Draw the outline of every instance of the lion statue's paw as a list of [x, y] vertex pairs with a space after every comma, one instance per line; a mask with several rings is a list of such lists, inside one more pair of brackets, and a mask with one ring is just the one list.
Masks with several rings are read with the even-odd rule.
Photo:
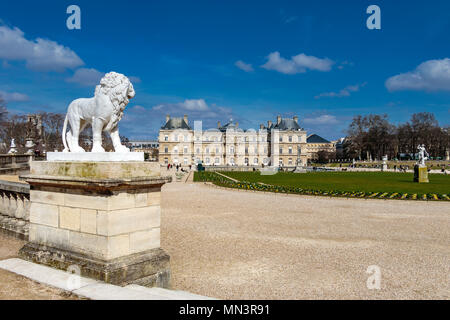
[[122, 145], [120, 147], [119, 145], [116, 149], [115, 147], [115, 152], [120, 153], [126, 153], [130, 152], [130, 149]]
[[78, 147], [74, 147], [72, 151], [72, 149], [69, 151], [76, 153], [84, 153], [86, 152], [82, 147], [76, 146]]
[[96, 145], [98, 146], [94, 146], [91, 151], [91, 152], [98, 153], [104, 153], [105, 151], [105, 149], [101, 146], [100, 146]]

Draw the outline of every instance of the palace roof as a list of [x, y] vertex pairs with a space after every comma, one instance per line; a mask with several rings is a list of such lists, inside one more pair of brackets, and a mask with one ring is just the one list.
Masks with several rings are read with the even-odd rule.
[[281, 119], [280, 123], [276, 124], [278, 123], [272, 124], [272, 125], [270, 129], [287, 130], [296, 130], [294, 131], [302, 130], [302, 129], [297, 122], [292, 119]]
[[176, 118], [170, 118], [163, 127], [160, 128], [164, 130], [183, 129], [192, 130], [190, 126], [185, 122], [183, 118], [178, 118], [174, 117]]
[[331, 142], [321, 137], [316, 134], [313, 134], [307, 137], [307, 143], [329, 143]]

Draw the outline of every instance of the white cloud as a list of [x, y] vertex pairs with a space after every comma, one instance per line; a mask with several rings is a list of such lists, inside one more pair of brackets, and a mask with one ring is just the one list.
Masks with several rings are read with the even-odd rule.
[[235, 64], [235, 66], [242, 70], [246, 72], [250, 72], [254, 71], [254, 70], [251, 64], [248, 64], [242, 61], [243, 60], [238, 60]]
[[449, 57], [441, 60], [430, 60], [422, 63], [414, 70], [410, 72], [400, 74], [387, 79], [385, 84], [387, 89], [390, 91], [409, 90], [424, 91], [450, 91], [450, 61]]
[[29, 97], [25, 94], [20, 93], [16, 92], [9, 92], [1, 91], [0, 89], [0, 98], [8, 102], [21, 102], [28, 101], [29, 99]]
[[84, 86], [94, 86], [98, 84], [103, 76], [106, 74], [104, 73], [92, 68], [88, 69], [89, 68], [81, 68], [77, 70], [76, 70], [73, 76], [69, 78], [66, 79], [67, 82], [73, 83], [77, 83]]
[[168, 104], [161, 104], [153, 107], [154, 110], [163, 110], [165, 109], [169, 111], [175, 111], [173, 112], [182, 111], [199, 111], [203, 112], [208, 111], [211, 109], [209, 107], [206, 103], [204, 99], [186, 99], [184, 102]]
[[35, 40], [29, 40], [24, 37], [24, 33], [18, 28], [12, 29], [6, 26], [0, 26], [0, 59], [19, 61], [25, 61], [28, 68], [37, 71], [52, 71], [61, 72], [67, 69], [72, 69], [80, 66], [84, 64], [77, 54], [69, 48], [50, 40], [39, 38]]
[[133, 111], [137, 111], [137, 112], [141, 111], [145, 111], [146, 110], [143, 106], [139, 105], [136, 105], [132, 107], [131, 110]]
[[318, 99], [322, 97], [346, 97], [350, 96], [352, 92], [356, 92], [360, 90], [360, 88], [365, 86], [367, 84], [365, 83], [361, 83], [363, 84], [351, 85], [346, 87], [338, 92], [328, 92], [322, 93], [314, 97], [316, 98], [314, 99]]
[[305, 124], [316, 125], [326, 125], [335, 124], [339, 122], [335, 116], [326, 114], [327, 115], [321, 115], [317, 117], [313, 118], [307, 118], [303, 119], [303, 121]]
[[312, 70], [325, 72], [330, 71], [332, 66], [334, 63], [333, 61], [327, 58], [322, 59], [312, 56], [308, 56], [302, 53], [298, 55], [292, 57], [288, 60], [280, 56], [280, 53], [276, 51], [277, 52], [270, 53], [268, 57], [268, 61], [261, 67], [270, 70], [274, 70], [286, 74], [291, 74], [304, 73], [308, 70]]

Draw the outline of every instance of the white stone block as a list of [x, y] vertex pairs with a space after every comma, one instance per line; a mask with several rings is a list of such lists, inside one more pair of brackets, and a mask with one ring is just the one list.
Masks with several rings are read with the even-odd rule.
[[137, 193], [133, 196], [135, 196], [135, 207], [143, 207], [148, 206], [148, 197], [146, 192], [139, 192], [141, 193]]
[[82, 209], [80, 213], [80, 228], [81, 232], [96, 234], [97, 232], [97, 210], [87, 209]]
[[135, 232], [130, 234], [130, 252], [135, 253], [151, 249], [160, 247], [160, 228], [155, 228], [150, 230], [144, 231]]
[[59, 224], [59, 215], [58, 206], [54, 205], [45, 204], [37, 203], [32, 202], [30, 209], [30, 222], [37, 224], [50, 226], [58, 228]]
[[103, 208], [103, 210], [116, 210], [134, 208], [135, 206], [135, 196], [133, 193], [125, 192], [118, 192], [108, 198], [108, 206], [107, 208]]
[[98, 234], [108, 236], [130, 233], [137, 231], [144, 231], [152, 228], [156, 228], [160, 226], [160, 206], [153, 206], [151, 207], [135, 208], [122, 210], [118, 210], [103, 212], [98, 211], [97, 222], [97, 230]]
[[47, 204], [60, 205], [64, 205], [64, 193], [45, 191], [36, 190], [32, 190], [30, 193], [30, 200], [33, 202]]
[[108, 248], [107, 259], [113, 259], [118, 257], [125, 256], [130, 254], [130, 245], [129, 236], [127, 235], [118, 235], [120, 236], [116, 236], [110, 237], [108, 239]]
[[60, 223], [60, 228], [78, 231], [80, 230], [80, 209], [78, 208], [66, 207], [61, 206], [59, 207]]
[[66, 161], [81, 162], [85, 161], [104, 162], [115, 162], [144, 161], [144, 152], [129, 152], [125, 153], [111, 152], [106, 152], [102, 153], [98, 152], [87, 152], [83, 153], [67, 152], [69, 153], [61, 152], [47, 152], [47, 160], [52, 162], [57, 161]]
[[108, 206], [108, 197], [99, 195], [97, 196], [88, 195], [70, 194], [64, 194], [65, 202], [65, 206], [80, 208], [92, 209], [103, 210], [107, 210]]
[[161, 192], [159, 191], [152, 191], [154, 192], [149, 192], [147, 195], [147, 205], [150, 206], [154, 206], [158, 205], [158, 207], [161, 203]]
[[72, 251], [80, 252], [81, 253], [91, 255], [96, 258], [103, 259], [108, 259], [108, 242], [106, 237], [73, 231], [69, 231], [69, 245]]

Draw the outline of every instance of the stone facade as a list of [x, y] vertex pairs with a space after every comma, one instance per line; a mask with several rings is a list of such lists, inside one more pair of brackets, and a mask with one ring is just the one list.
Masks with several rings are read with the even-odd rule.
[[298, 125], [298, 116], [291, 119], [283, 119], [279, 116], [274, 124], [268, 120], [267, 127], [261, 124], [258, 130], [241, 130], [236, 122], [231, 121], [223, 126], [219, 121], [216, 129], [203, 130], [200, 123], [196, 123], [193, 129], [189, 124], [187, 116], [180, 118], [171, 118], [167, 115], [165, 124], [159, 131], [159, 160], [161, 167], [170, 164], [179, 164], [183, 166], [194, 165], [201, 162], [206, 166], [280, 166], [289, 166], [306, 165], [307, 158], [306, 141], [306, 132]]
[[308, 160], [317, 160], [318, 158], [318, 153], [321, 151], [325, 151], [331, 153], [337, 152], [336, 151], [336, 142], [331, 142], [315, 134], [314, 134], [307, 136], [307, 148]]

